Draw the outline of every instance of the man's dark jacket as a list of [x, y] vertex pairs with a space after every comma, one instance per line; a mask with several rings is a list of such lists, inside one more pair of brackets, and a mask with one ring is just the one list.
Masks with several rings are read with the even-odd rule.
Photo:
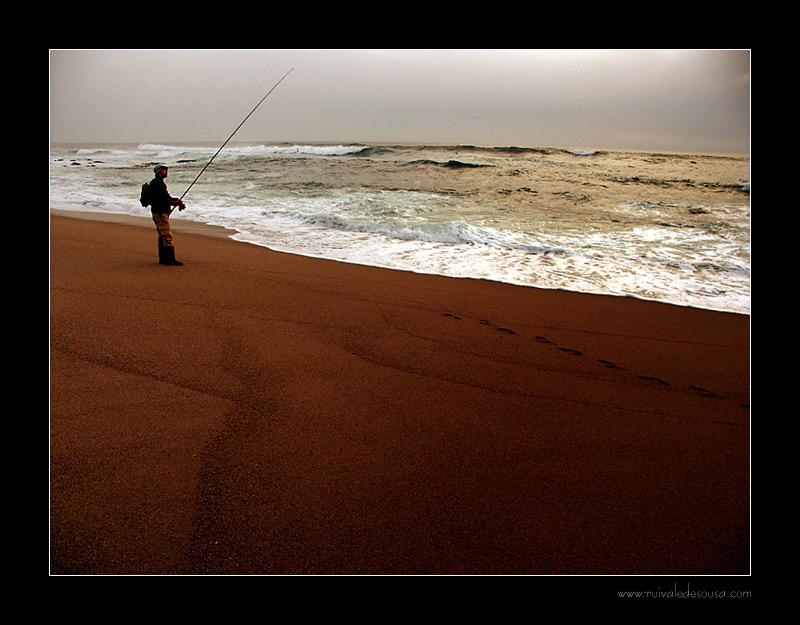
[[170, 196], [163, 178], [157, 176], [148, 184], [148, 196], [150, 201], [151, 213], [156, 214], [168, 214], [171, 212], [172, 202], [177, 199]]

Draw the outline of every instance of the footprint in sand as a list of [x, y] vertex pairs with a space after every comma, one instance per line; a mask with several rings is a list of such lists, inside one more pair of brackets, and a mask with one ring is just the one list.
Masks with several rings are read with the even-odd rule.
[[669, 383], [656, 377], [648, 376], [637, 375], [636, 377], [643, 380], [650, 381], [654, 381], [662, 385], [666, 385], [669, 386]]
[[710, 397], [716, 397], [716, 394], [702, 387], [696, 386], [691, 386], [692, 389], [700, 393]]
[[554, 345], [561, 351], [575, 355], [582, 356], [582, 352], [571, 348], [559, 347], [552, 341], [542, 336], [536, 336], [535, 339], [538, 342], [550, 345]]
[[[535, 340], [541, 343], [556, 346], [560, 351], [578, 356], [583, 356], [582, 352], [571, 348], [559, 347], [552, 341], [543, 336], [536, 335]], [[642, 380], [655, 382], [664, 386], [671, 386], [668, 382], [653, 376], [636, 375], [636, 377]], [[690, 388], [695, 391], [709, 397], [717, 397], [717, 395], [707, 389], [697, 386], [691, 386]], [[611, 361], [603, 359], [597, 359], [596, 361], [605, 367], [613, 369], [621, 370], [623, 369]], [[518, 335], [515, 331], [511, 329], [503, 327], [497, 327], [497, 331], [512, 335]], [[454, 320], [462, 320], [459, 316], [448, 312], [442, 314]], [[489, 326], [493, 325], [488, 319], [480, 319], [479, 324]], [[742, 404], [742, 406], [749, 409], [749, 405]]]
[[[498, 331], [506, 333], [510, 335], [516, 335], [516, 332], [508, 328], [501, 327], [497, 327]], [[489, 320], [485, 319], [480, 319], [479, 322], [481, 325], [485, 325], [489, 326], [493, 325]]]

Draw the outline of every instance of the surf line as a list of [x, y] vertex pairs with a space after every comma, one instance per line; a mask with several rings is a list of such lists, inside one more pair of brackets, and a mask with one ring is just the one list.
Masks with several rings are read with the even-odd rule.
[[187, 188], [181, 196], [180, 199], [182, 201], [192, 187], [230, 140], [256, 110], [278, 86], [293, 70], [295, 68], [292, 68], [281, 77], [275, 84], [247, 115], [226, 140], [199, 173], [192, 183]]
[[551, 270], [543, 269], [544, 272], [573, 280], [586, 282], [597, 286], [605, 290], [614, 295], [621, 295], [628, 296], [627, 293], [616, 291], [607, 285], [592, 279], [582, 277]]

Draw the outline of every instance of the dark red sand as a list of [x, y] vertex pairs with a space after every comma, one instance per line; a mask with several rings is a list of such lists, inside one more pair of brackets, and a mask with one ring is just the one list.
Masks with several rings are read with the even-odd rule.
[[52, 574], [313, 574], [748, 575], [750, 571], [750, 317], [607, 296], [594, 296], [392, 271], [294, 256], [232, 241], [211, 230], [175, 223], [177, 255], [185, 267], [157, 265], [155, 228], [145, 219], [134, 225], [50, 213], [50, 561]]

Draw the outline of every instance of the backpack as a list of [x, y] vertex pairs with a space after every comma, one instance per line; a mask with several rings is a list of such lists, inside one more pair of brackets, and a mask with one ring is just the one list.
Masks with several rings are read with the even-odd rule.
[[149, 192], [149, 187], [148, 183], [144, 183], [141, 189], [140, 202], [143, 207], [147, 207], [150, 203]]

